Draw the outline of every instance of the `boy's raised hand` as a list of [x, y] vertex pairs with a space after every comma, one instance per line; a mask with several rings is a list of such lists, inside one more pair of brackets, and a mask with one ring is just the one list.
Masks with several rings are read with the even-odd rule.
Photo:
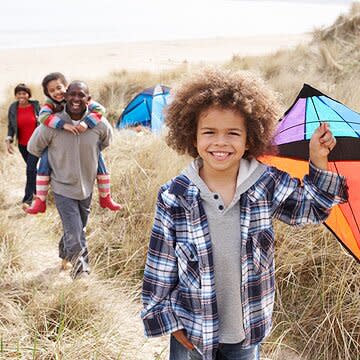
[[310, 160], [316, 167], [323, 170], [327, 170], [328, 162], [328, 154], [332, 151], [336, 144], [336, 140], [331, 131], [327, 123], [321, 123], [319, 127], [316, 129], [311, 138], [309, 146]]

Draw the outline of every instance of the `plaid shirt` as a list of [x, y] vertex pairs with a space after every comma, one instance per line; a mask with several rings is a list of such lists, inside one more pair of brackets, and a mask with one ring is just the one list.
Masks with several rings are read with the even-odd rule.
[[[214, 358], [218, 344], [218, 320], [212, 251], [207, 218], [202, 205], [198, 188], [184, 175], [180, 175], [160, 188], [157, 202], [156, 213], [152, 231], [145, 270], [142, 296], [144, 305], [141, 315], [144, 323], [146, 336], [158, 336], [171, 333], [180, 329], [185, 329], [189, 340], [203, 348], [203, 359], [210, 360]], [[270, 332], [274, 298], [274, 234], [272, 220], [276, 218], [290, 225], [298, 225], [323, 222], [329, 214], [331, 207], [347, 201], [347, 188], [345, 178], [334, 173], [320, 170], [310, 164], [309, 175], [304, 177], [302, 186], [300, 181], [273, 167], [265, 167], [264, 172], [252, 187], [242, 194], [239, 202], [240, 210], [242, 269], [242, 305], [245, 336], [243, 347], [260, 343]]]

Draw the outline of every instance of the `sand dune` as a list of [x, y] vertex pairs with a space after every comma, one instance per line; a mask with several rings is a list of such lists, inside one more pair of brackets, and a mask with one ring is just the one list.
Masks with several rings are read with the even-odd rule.
[[185, 61], [193, 63], [203, 62], [208, 63], [222, 62], [230, 59], [235, 53], [241, 56], [252, 55], [261, 55], [275, 51], [281, 48], [289, 48], [309, 40], [310, 36], [304, 35], [265, 35], [240, 38], [224, 38], [189, 40], [159, 41], [126, 43], [118, 43], [74, 46], [41, 48], [11, 49], [0, 49], [0, 101], [4, 100], [7, 91], [19, 82], [40, 83], [42, 78], [48, 73], [54, 71], [61, 71], [69, 78], [94, 79], [105, 76], [110, 72], [124, 69], [131, 70], [147, 70], [157, 72], [177, 66]]

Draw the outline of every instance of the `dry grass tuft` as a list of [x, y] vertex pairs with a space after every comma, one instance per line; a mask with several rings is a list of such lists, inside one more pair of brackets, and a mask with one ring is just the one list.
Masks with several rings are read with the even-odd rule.
[[117, 179], [113, 183], [112, 191], [114, 197], [124, 205], [124, 209], [113, 216], [106, 214], [95, 204], [95, 212], [89, 226], [90, 251], [96, 265], [97, 270], [104, 275], [112, 277], [118, 274], [120, 279], [132, 280], [138, 281], [142, 275], [147, 247], [154, 211], [154, 205], [159, 187], [179, 172], [188, 161], [185, 157], [180, 157], [167, 147], [162, 138], [149, 134], [138, 136], [132, 132], [123, 130], [116, 133], [114, 144], [105, 155], [110, 168], [112, 179]]
[[0, 219], [0, 279], [10, 274], [14, 271], [21, 269], [23, 261], [23, 254], [24, 248], [21, 244], [20, 240], [16, 236], [14, 231], [10, 230], [12, 228], [11, 223], [8, 219]]
[[276, 257], [277, 263], [277, 299], [275, 315], [276, 326], [273, 335], [275, 347], [284, 333], [291, 333], [291, 343], [300, 353], [310, 359], [358, 359], [360, 352], [360, 301], [359, 296], [360, 286], [357, 280], [360, 275], [360, 269], [358, 265], [341, 247], [331, 234], [323, 227], [308, 227], [302, 230], [278, 224], [277, 229], [278, 236]]

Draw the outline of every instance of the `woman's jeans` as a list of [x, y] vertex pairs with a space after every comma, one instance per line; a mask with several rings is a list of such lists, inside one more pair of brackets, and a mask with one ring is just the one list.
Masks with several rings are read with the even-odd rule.
[[36, 191], [36, 176], [37, 172], [36, 167], [37, 167], [38, 157], [35, 156], [29, 153], [26, 146], [19, 144], [18, 143], [18, 147], [21, 154], [26, 164], [26, 180], [25, 193], [24, 197], [22, 201], [24, 203], [31, 204], [33, 197], [33, 196]]
[[[260, 360], [260, 346], [256, 345], [246, 349], [241, 349], [241, 342], [236, 344], [220, 344], [216, 356], [216, 360]], [[170, 355], [169, 360], [202, 360], [202, 357], [196, 349], [189, 351], [176, 340], [175, 337], [171, 336], [170, 341]]]

